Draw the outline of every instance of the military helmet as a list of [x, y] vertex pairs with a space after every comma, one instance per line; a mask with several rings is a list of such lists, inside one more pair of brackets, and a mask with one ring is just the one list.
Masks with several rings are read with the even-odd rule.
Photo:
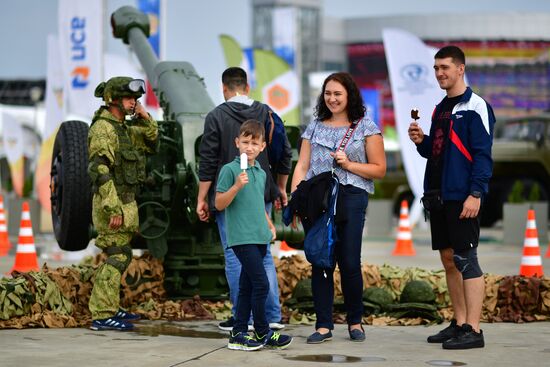
[[388, 305], [393, 303], [393, 297], [390, 292], [383, 288], [379, 287], [367, 287], [364, 291], [362, 296], [363, 300], [368, 302], [373, 303], [383, 308]]
[[313, 301], [311, 278], [307, 278], [298, 281], [292, 292], [292, 297], [284, 302], [285, 305], [292, 309], [298, 309], [302, 310], [307, 311], [313, 310], [314, 306]]
[[297, 283], [293, 291], [292, 297], [299, 301], [299, 302], [312, 300], [313, 296], [312, 291], [312, 285], [310, 277], [299, 281]]
[[387, 315], [396, 318], [415, 318], [420, 317], [424, 319], [440, 322], [443, 320], [437, 311], [437, 306], [432, 304], [424, 303], [401, 303], [399, 304], [393, 304], [387, 305]]
[[400, 303], [433, 303], [436, 298], [434, 291], [432, 287], [428, 282], [421, 280], [413, 280], [406, 284], [401, 294]]
[[145, 92], [145, 82], [140, 79], [136, 79], [129, 77], [120, 76], [111, 78], [106, 82], [101, 82], [96, 88], [94, 92], [94, 96], [103, 99], [108, 104], [117, 99], [124, 97], [129, 97], [140, 98]]

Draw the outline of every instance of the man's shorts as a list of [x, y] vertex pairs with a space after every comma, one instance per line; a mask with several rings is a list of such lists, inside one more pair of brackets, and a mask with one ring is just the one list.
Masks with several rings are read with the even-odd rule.
[[463, 201], [445, 201], [443, 204], [443, 209], [439, 211], [430, 211], [430, 222], [432, 242], [432, 250], [439, 250], [447, 248], [452, 248], [458, 250], [477, 247], [478, 245], [480, 230], [480, 212], [476, 218], [470, 218], [460, 219], [459, 217], [463, 207]]

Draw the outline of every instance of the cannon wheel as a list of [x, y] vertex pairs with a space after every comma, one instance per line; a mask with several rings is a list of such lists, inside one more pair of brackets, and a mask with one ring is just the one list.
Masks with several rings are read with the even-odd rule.
[[62, 123], [56, 136], [53, 151], [50, 177], [51, 209], [55, 237], [61, 249], [69, 251], [78, 251], [86, 248], [90, 239], [90, 230], [92, 204], [91, 195], [91, 183], [87, 172], [88, 160], [87, 138], [89, 126], [83, 121], [67, 121]]
[[146, 239], [155, 239], [164, 235], [168, 230], [170, 226], [170, 219], [168, 211], [163, 205], [157, 202], [149, 201], [140, 204], [138, 208], [140, 222], [139, 227], [139, 231], [142, 237]]

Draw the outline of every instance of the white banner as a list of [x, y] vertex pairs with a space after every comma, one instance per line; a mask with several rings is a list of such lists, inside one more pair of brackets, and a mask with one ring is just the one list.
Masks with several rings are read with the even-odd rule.
[[45, 103], [46, 113], [46, 118], [43, 133], [43, 139], [47, 140], [55, 133], [58, 127], [64, 119], [66, 106], [66, 95], [64, 87], [63, 69], [61, 65], [61, 56], [58, 38], [54, 35], [48, 35], [47, 62], [47, 77]]
[[102, 19], [104, 15], [103, 0], [58, 0], [58, 34], [65, 85], [68, 101], [67, 111], [90, 121], [93, 114], [98, 107], [98, 99], [94, 97], [93, 93], [96, 87], [103, 79], [103, 26]]
[[275, 53], [289, 64], [292, 69], [295, 65], [296, 39], [296, 10], [292, 7], [283, 7], [281, 8], [275, 8], [273, 11], [272, 25], [273, 29], [273, 49]]
[[61, 55], [58, 38], [54, 35], [48, 35], [47, 63], [47, 76], [45, 106], [46, 114], [46, 119], [43, 132], [43, 140], [39, 157], [37, 162], [34, 182], [38, 198], [42, 207], [49, 212], [51, 208], [50, 197], [50, 178], [51, 160], [56, 133], [59, 126], [65, 119], [65, 110], [67, 106], [67, 95], [65, 92], [65, 87], [63, 69], [61, 65]]
[[6, 112], [2, 112], [2, 137], [4, 149], [10, 169], [13, 188], [19, 197], [22, 197], [23, 193], [24, 177], [24, 161], [23, 157], [24, 153], [24, 132], [21, 124], [15, 116]]
[[409, 184], [416, 198], [412, 208], [410, 218], [413, 223], [417, 221], [421, 213], [419, 201], [423, 194], [423, 182], [426, 160], [419, 155], [414, 144], [408, 137], [408, 128], [412, 120], [411, 115], [411, 108], [418, 108], [420, 118], [418, 122], [425, 133], [428, 133], [431, 123], [431, 116], [436, 104], [445, 96], [445, 92], [438, 86], [433, 70], [434, 61], [433, 54], [430, 50], [419, 38], [412, 34], [398, 29], [383, 29], [383, 40], [390, 79], [397, 133], [405, 169]]
[[13, 164], [23, 157], [24, 153], [24, 133], [21, 124], [16, 117], [9, 113], [3, 112], [2, 115], [2, 122], [3, 126], [2, 133], [3, 145], [8, 163]]
[[[122, 56], [110, 53], [106, 53], [104, 56], [104, 60], [105, 64], [104, 70], [105, 80], [109, 79], [116, 76], [126, 76], [139, 79], [145, 79], [145, 75], [142, 69], [128, 58], [122, 57]], [[101, 101], [101, 100], [96, 98], [96, 101]], [[96, 108], [100, 106], [98, 104]]]

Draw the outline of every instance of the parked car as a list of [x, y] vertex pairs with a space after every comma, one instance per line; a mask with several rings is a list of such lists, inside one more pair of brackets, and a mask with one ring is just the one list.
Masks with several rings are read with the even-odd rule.
[[482, 218], [482, 225], [489, 226], [502, 218], [502, 212], [503, 204], [507, 201], [513, 185], [518, 180], [524, 184], [523, 197], [526, 199], [534, 184], [539, 184], [540, 201], [548, 201], [550, 186], [550, 113], [503, 119], [498, 119], [495, 128], [495, 135], [492, 152], [494, 164], [493, 169], [493, 176], [490, 182], [490, 190]]

